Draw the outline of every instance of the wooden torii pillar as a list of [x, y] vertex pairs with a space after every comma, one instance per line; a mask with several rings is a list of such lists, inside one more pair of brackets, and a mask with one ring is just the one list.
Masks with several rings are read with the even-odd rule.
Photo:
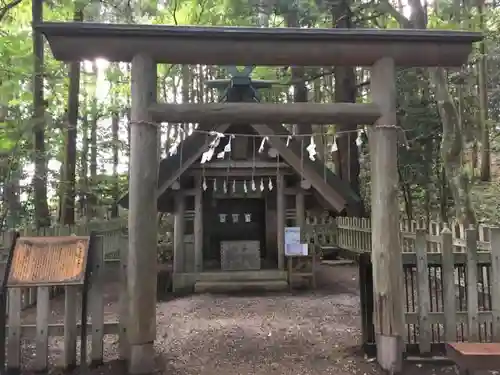
[[401, 251], [399, 222], [398, 183], [398, 129], [396, 125], [396, 102], [395, 69], [394, 59], [389, 58], [382, 58], [372, 66], [371, 75], [371, 91], [372, 101], [378, 105], [382, 115], [369, 130], [369, 143], [371, 162], [371, 200], [372, 252], [374, 303], [374, 321], [377, 349], [377, 359], [381, 367], [390, 373], [398, 373], [402, 371], [404, 344], [403, 336], [405, 327], [404, 318], [402, 256]]
[[159, 159], [158, 154], [158, 127], [152, 123], [148, 110], [149, 104], [156, 102], [156, 64], [151, 57], [144, 54], [138, 54], [132, 58], [131, 77], [131, 129], [129, 195], [129, 243], [127, 276], [128, 310], [127, 334], [130, 347], [128, 366], [129, 374], [145, 374], [152, 373], [154, 369], [154, 341], [156, 337], [156, 304], [157, 274], [156, 269], [152, 269], [157, 263], [157, 209], [156, 196], [157, 192]]

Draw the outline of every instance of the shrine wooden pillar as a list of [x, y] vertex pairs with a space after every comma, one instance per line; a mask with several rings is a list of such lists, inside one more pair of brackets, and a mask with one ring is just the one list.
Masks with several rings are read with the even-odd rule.
[[278, 173], [277, 176], [277, 217], [277, 244], [278, 266], [278, 270], [284, 270], [285, 258], [285, 242], [284, 233], [286, 222], [285, 192], [285, 182], [283, 173]]
[[[185, 215], [186, 197], [180, 192], [175, 196], [174, 207], [174, 237], [173, 241], [174, 247], [174, 256], [173, 271], [174, 275], [179, 273], [184, 272], [185, 247], [184, 243], [185, 237]], [[175, 288], [175, 282], [174, 285]]]
[[374, 301], [374, 320], [377, 348], [377, 360], [383, 369], [392, 373], [401, 373], [404, 345], [403, 337], [404, 331], [403, 275], [399, 225], [398, 182], [398, 129], [396, 125], [396, 108], [395, 65], [393, 60], [389, 58], [383, 58], [376, 62], [372, 68], [371, 75], [371, 91], [372, 101], [378, 105], [382, 114], [369, 133], [369, 142], [371, 158], [371, 197], [372, 253]]
[[129, 243], [127, 277], [128, 300], [128, 311], [129, 315], [127, 331], [130, 348], [130, 354], [128, 368], [130, 374], [145, 374], [152, 373], [154, 366], [154, 341], [156, 337], [157, 242], [157, 197], [158, 175], [158, 127], [152, 123], [148, 113], [148, 106], [156, 100], [156, 63], [148, 56], [140, 54], [135, 56], [132, 61], [131, 76], [131, 136], [130, 159], [129, 196]]
[[[305, 196], [304, 191], [299, 185], [297, 188], [297, 192], [295, 197], [296, 217], [296, 226], [300, 227], [301, 228], [301, 232], [302, 234], [304, 229], [305, 223]], [[303, 238], [301, 238], [301, 241], [303, 241]]]
[[194, 254], [195, 272], [201, 272], [203, 267], [203, 198], [202, 179], [202, 175], [197, 175], [195, 180], [194, 215]]

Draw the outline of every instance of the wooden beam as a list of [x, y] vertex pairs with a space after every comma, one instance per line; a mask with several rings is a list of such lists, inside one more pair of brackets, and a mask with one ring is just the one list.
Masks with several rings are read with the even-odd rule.
[[285, 195], [290, 195], [295, 196], [300, 193], [305, 196], [307, 195], [311, 195], [314, 193], [311, 191], [306, 191], [299, 187], [288, 187], [286, 188], [285, 189]]
[[[298, 173], [302, 173], [304, 178], [308, 179], [321, 196], [334, 208], [340, 213], [344, 210], [346, 203], [345, 199], [317, 173], [306, 165], [301, 158], [294, 153], [291, 149], [287, 147], [285, 142], [279, 138], [270, 136], [269, 141], [273, 147], [277, 150], [280, 156]], [[252, 125], [257, 132], [261, 134], [271, 134], [275, 132], [268, 125]], [[304, 157], [308, 157], [306, 154]]]
[[383, 112], [376, 125], [369, 132], [369, 142], [371, 157], [372, 254], [375, 315], [374, 320], [377, 345], [377, 360], [382, 368], [393, 373], [400, 373], [402, 369], [405, 327], [404, 321], [403, 278], [402, 258], [399, 231], [398, 174], [397, 170], [398, 150], [398, 129], [396, 125], [396, 106], [395, 67], [393, 59], [385, 58], [376, 62], [371, 71], [371, 92], [372, 98], [379, 106]]
[[245, 168], [250, 169], [271, 168], [276, 170], [278, 168], [280, 169], [289, 167], [286, 163], [273, 161], [258, 161], [260, 160], [252, 161], [243, 161], [226, 160], [222, 161], [215, 161], [203, 164], [197, 163], [192, 166], [192, 168], [206, 169], [205, 171], [212, 169]]
[[285, 187], [285, 182], [283, 174], [279, 174], [277, 178], [277, 221], [276, 219], [277, 227], [277, 244], [278, 266], [278, 270], [284, 270], [285, 256], [285, 252], [284, 231], [286, 224]]
[[[20, 327], [21, 339], [35, 340], [38, 333], [37, 329], [36, 324], [22, 324]], [[48, 337], [62, 337], [66, 334], [65, 332], [64, 323], [49, 323], [48, 326]], [[119, 326], [119, 322], [115, 321], [107, 321], [103, 327], [103, 333], [106, 335], [118, 335], [120, 331]], [[88, 322], [87, 327], [87, 332], [89, 336], [92, 334], [92, 324]], [[79, 332], [81, 329], [81, 322], [78, 322], [74, 328]], [[10, 326], [6, 326], [6, 333], [8, 336], [9, 327]]]
[[132, 98], [131, 115], [131, 132], [129, 194], [129, 243], [127, 279], [129, 302], [129, 323], [127, 331], [130, 344], [129, 374], [147, 374], [153, 371], [155, 354], [153, 343], [156, 337], [156, 295], [157, 279], [156, 275], [157, 257], [157, 210], [156, 193], [158, 182], [158, 167], [159, 163], [157, 142], [158, 138], [158, 127], [148, 124], [151, 120], [147, 109], [156, 96], [156, 65], [150, 57], [145, 55], [137, 55], [132, 59], [131, 78], [131, 94]]
[[[198, 149], [192, 156], [184, 161], [181, 161], [182, 163], [177, 171], [174, 173], [165, 181], [159, 186], [157, 193], [157, 197], [161, 196], [171, 185], [175, 181], [180, 178], [185, 171], [206, 151], [210, 143], [214, 138], [214, 136], [207, 136], [203, 146]], [[219, 125], [215, 130], [219, 132], [225, 132], [230, 125], [228, 124]], [[195, 136], [200, 135], [196, 133], [190, 136]], [[209, 129], [209, 126], [203, 127]]]
[[236, 198], [241, 199], [250, 198], [262, 198], [264, 197], [264, 193], [260, 191], [255, 191], [257, 192], [249, 191], [251, 192], [243, 193], [233, 193], [231, 192], [226, 194], [222, 193], [213, 193], [212, 197], [218, 199], [231, 198]]
[[[245, 169], [207, 169], [203, 171], [204, 176], [209, 177], [225, 177], [229, 176], [234, 177], [238, 177], [242, 178], [245, 177], [249, 178], [251, 176], [257, 177], [276, 176], [278, 168], [274, 167], [276, 168], [257, 169], [252, 172], [252, 169], [249, 168]], [[286, 170], [279, 168], [279, 171], [284, 174], [289, 175], [294, 173], [288, 165]], [[186, 172], [186, 175], [193, 176], [197, 175], [201, 169]]]
[[373, 124], [380, 115], [380, 111], [376, 104], [346, 103], [323, 104], [319, 103], [290, 103], [286, 104], [278, 103], [191, 103], [175, 104], [157, 103], [151, 105], [149, 109], [151, 115], [154, 120], [160, 122], [183, 122], [200, 123], [204, 122], [216, 124], [233, 123], [284, 123], [293, 124], [299, 122], [304, 122], [318, 124], [329, 124], [348, 121], [352, 123], [365, 124]]
[[[299, 191], [303, 191], [302, 192], [305, 196], [314, 194], [310, 191], [305, 191], [299, 188], [293, 187], [288, 187], [286, 188], [285, 189], [285, 195], [294, 196], [296, 196]], [[197, 192], [197, 191], [196, 187], [192, 189], [184, 189], [179, 191], [180, 196], [195, 196]], [[256, 193], [250, 191], [243, 196], [249, 198], [255, 197], [258, 198], [262, 197], [261, 193], [256, 194]], [[284, 176], [287, 173], [283, 173]], [[233, 196], [233, 193], [231, 193], [231, 196]]]
[[56, 59], [64, 61], [77, 61], [104, 58], [110, 61], [130, 61], [135, 53], [144, 52], [153, 56], [158, 63], [176, 64], [230, 65], [315, 66], [370, 66], [379, 59], [386, 56], [394, 58], [400, 66], [428, 66], [458, 67], [465, 63], [474, 43], [482, 39], [482, 35], [477, 33], [442, 30], [410, 30], [366, 29], [270, 28], [158, 25], [133, 25], [78, 22], [52, 23], [44, 22], [36, 26], [46, 37]]

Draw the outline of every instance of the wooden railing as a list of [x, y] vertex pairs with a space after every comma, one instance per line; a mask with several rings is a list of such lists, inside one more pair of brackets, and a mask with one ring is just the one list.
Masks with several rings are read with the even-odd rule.
[[[430, 223], [401, 221], [402, 266], [404, 271], [404, 297], [405, 315], [407, 330], [406, 340], [407, 344], [422, 353], [430, 352], [434, 345], [449, 341], [472, 341], [477, 342], [500, 341], [500, 288], [496, 287], [500, 284], [500, 228], [485, 226], [468, 229], [458, 224], [446, 225], [435, 222]], [[371, 247], [371, 225], [369, 219], [347, 218], [336, 218], [338, 246], [355, 254], [369, 254]], [[367, 335], [373, 337], [373, 331]]]

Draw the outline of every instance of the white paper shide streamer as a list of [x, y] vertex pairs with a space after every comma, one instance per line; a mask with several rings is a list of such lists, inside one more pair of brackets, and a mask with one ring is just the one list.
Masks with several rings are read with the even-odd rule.
[[332, 143], [331, 152], [334, 152], [338, 151], [337, 140], [336, 136], [334, 136]]
[[[210, 142], [207, 152], [206, 150], [202, 155], [201, 162], [199, 163], [204, 164], [212, 160], [215, 150], [220, 143], [220, 140], [226, 136], [222, 133], [213, 131], [209, 134], [216, 137]], [[222, 154], [222, 158], [224, 157], [225, 151], [228, 147], [230, 153], [231, 147], [231, 138], [233, 137], [229, 137], [229, 141], [226, 145], [224, 149], [218, 156]]]
[[356, 140], [355, 142], [358, 147], [361, 147], [363, 143], [362, 137], [363, 131], [362, 129], [358, 131]]
[[[361, 129], [357, 131], [357, 137], [355, 141], [355, 143], [357, 147], [361, 147], [363, 143], [362, 134], [363, 136], [364, 131], [365, 130]], [[335, 135], [332, 142], [331, 151], [331, 152], [335, 152], [338, 151], [337, 137]]]
[[317, 152], [316, 151], [316, 146], [313, 135], [310, 138], [310, 142], [306, 149], [309, 155], [309, 157], [311, 161], [315, 161], [316, 159]]
[[[228, 154], [230, 157], [232, 150], [232, 141], [236, 136], [233, 134], [225, 134], [220, 132], [212, 131], [208, 135], [214, 137], [208, 146], [208, 149], [202, 153], [200, 164], [205, 164], [211, 161], [214, 157], [215, 151], [220, 144], [223, 138], [227, 140], [222, 151], [218, 152], [216, 156], [217, 159], [224, 159]], [[247, 194], [249, 190], [254, 191], [258, 189], [263, 192], [266, 188], [270, 191], [274, 188], [271, 178], [268, 178], [267, 185], [263, 177], [257, 183], [253, 174], [247, 186], [247, 180], [243, 181], [243, 192]], [[315, 162], [317, 155], [317, 147], [313, 135], [306, 135], [310, 137], [308, 145], [305, 150], [308, 154], [310, 160]], [[228, 181], [230, 180], [224, 179], [222, 186], [223, 193], [228, 193], [230, 189], [234, 194], [236, 191], [236, 180]], [[359, 148], [363, 143], [363, 129], [356, 130], [357, 136], [355, 143]], [[176, 140], [167, 153], [171, 155], [175, 155], [181, 139], [178, 136]], [[259, 154], [263, 153], [267, 142], [269, 143], [269, 136], [264, 136], [261, 141], [258, 150]], [[331, 152], [338, 151], [337, 135], [334, 135], [331, 146]], [[277, 157], [279, 154], [274, 148], [270, 147], [268, 151], [270, 157]], [[202, 189], [205, 191], [209, 188], [205, 176], [203, 176], [202, 185]], [[290, 147], [290, 143], [295, 135], [292, 134], [287, 136], [286, 143], [286, 147]], [[213, 181], [213, 192], [217, 191], [217, 182], [215, 178]], [[304, 137], [304, 135], [299, 135], [296, 137]], [[251, 136], [249, 135], [241, 135], [244, 136]], [[253, 161], [255, 162], [255, 156]]]
[[262, 153], [264, 150], [265, 144], [267, 140], [268, 142], [268, 137], [264, 137], [262, 140], [258, 150], [258, 153]]

